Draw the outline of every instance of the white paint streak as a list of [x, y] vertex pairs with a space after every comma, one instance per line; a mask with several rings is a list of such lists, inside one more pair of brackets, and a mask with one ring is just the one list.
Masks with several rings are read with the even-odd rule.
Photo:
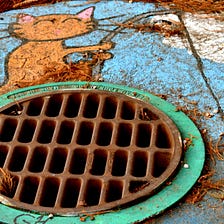
[[[224, 22], [211, 17], [216, 15], [201, 14], [197, 14], [185, 13], [183, 17], [183, 20], [193, 42], [194, 46], [201, 58], [208, 59], [220, 63], [224, 63]], [[163, 43], [170, 46], [178, 48], [187, 48], [191, 54], [189, 45], [186, 39], [181, 38], [176, 35], [174, 36], [164, 38]], [[173, 20], [174, 16], [169, 15], [168, 14], [166, 18], [162, 17], [159, 19], [165, 19], [172, 22], [171, 17]], [[160, 18], [156, 18], [157, 20]]]

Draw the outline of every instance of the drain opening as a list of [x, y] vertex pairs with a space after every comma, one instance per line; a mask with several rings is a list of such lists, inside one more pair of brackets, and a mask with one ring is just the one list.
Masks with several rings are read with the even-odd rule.
[[94, 151], [94, 157], [92, 167], [90, 171], [91, 174], [96, 175], [103, 175], [105, 172], [106, 165], [107, 159], [107, 151], [102, 149], [98, 149]]
[[71, 174], [82, 174], [84, 173], [87, 159], [88, 150], [86, 149], [75, 149], [73, 153], [73, 154], [70, 166], [70, 170], [69, 170]]
[[22, 188], [20, 196], [21, 203], [22, 202], [30, 204], [33, 204], [35, 200], [36, 195], [39, 184], [39, 178], [35, 177], [26, 177], [23, 182]]
[[126, 168], [128, 159], [128, 152], [123, 150], [117, 150], [114, 155], [113, 162], [112, 171], [112, 175], [115, 176], [124, 176], [126, 172]]
[[108, 187], [108, 192], [106, 198], [106, 202], [112, 202], [118, 200], [122, 198], [123, 184], [123, 182], [121, 181], [111, 180], [110, 182], [109, 180]]
[[64, 148], [54, 148], [53, 153], [51, 156], [51, 160], [49, 168], [49, 172], [57, 174], [58, 173], [62, 173], [64, 169], [66, 160], [67, 158], [68, 150]]
[[64, 187], [63, 197], [61, 203], [61, 207], [63, 208], [67, 208], [76, 207], [80, 190], [81, 186], [81, 180], [79, 179], [68, 179], [66, 182], [65, 189]]
[[22, 100], [14, 105], [5, 106], [1, 111], [0, 142], [0, 167], [10, 172], [13, 177], [15, 186], [10, 194], [0, 193], [7, 197], [11, 204], [18, 208], [65, 215], [69, 213], [80, 214], [88, 212], [107, 210], [120, 206], [127, 206], [128, 204], [150, 195], [166, 181], [175, 171], [180, 161], [182, 149], [181, 148], [180, 135], [176, 127], [169, 118], [160, 111], [149, 104], [140, 101], [121, 94], [112, 94], [105, 91], [79, 90], [54, 93], [44, 93], [37, 96]]
[[136, 177], [142, 177], [146, 176], [148, 160], [148, 153], [144, 151], [136, 151], [135, 153], [134, 151], [133, 159], [132, 170], [131, 174]]
[[48, 152], [48, 149], [46, 147], [38, 146], [40, 147], [35, 147], [33, 150], [33, 154], [32, 154], [30, 162], [28, 166], [28, 171], [35, 173], [37, 173], [43, 171], [45, 164]]

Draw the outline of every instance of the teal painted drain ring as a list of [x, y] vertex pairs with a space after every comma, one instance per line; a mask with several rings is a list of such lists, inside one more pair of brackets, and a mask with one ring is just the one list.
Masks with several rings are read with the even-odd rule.
[[[95, 220], [93, 221], [89, 217], [84, 221], [88, 222], [101, 223], [103, 224], [108, 223], [116, 224], [125, 223], [133, 223], [137, 221], [141, 221], [145, 219], [159, 214], [179, 200], [190, 190], [200, 176], [203, 166], [205, 158], [205, 150], [203, 140], [197, 128], [191, 120], [183, 113], [179, 111], [176, 111], [176, 107], [154, 95], [144, 91], [124, 86], [106, 83], [86, 82], [67, 82], [63, 83], [59, 83], [39, 85], [17, 90], [0, 96], [0, 108], [10, 103], [45, 92], [53, 92], [59, 90], [67, 90], [83, 88], [103, 90], [122, 93], [144, 101], [150, 103], [170, 117], [176, 125], [181, 133], [182, 139], [189, 138], [193, 136], [192, 143], [184, 154], [183, 162], [180, 170], [174, 178], [171, 184], [165, 187], [155, 195], [144, 201], [136, 205], [127, 208], [98, 215], [94, 215]], [[47, 215], [27, 212], [9, 207], [0, 203], [0, 223], [14, 223], [18, 224], [23, 223], [50, 223], [57, 223], [64, 224], [81, 223], [80, 217], [75, 216], [67, 217]]]

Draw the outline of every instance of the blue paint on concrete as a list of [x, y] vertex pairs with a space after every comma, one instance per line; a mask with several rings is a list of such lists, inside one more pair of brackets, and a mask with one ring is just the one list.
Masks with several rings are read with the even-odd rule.
[[[155, 33], [144, 33], [136, 32], [131, 29], [123, 29], [121, 33], [116, 34], [111, 40], [115, 43], [115, 47], [109, 51], [115, 56], [111, 59], [106, 61], [101, 72], [105, 81], [134, 87], [154, 93], [168, 95], [168, 101], [174, 104], [180, 103], [183, 105], [189, 104], [189, 107], [195, 107], [177, 96], [181, 94], [189, 99], [189, 101], [198, 101], [197, 108], [203, 112], [212, 112], [217, 109], [217, 103], [214, 99], [203, 78], [197, 66], [197, 61], [193, 55], [189, 53], [187, 49], [179, 49], [167, 46], [162, 43], [163, 37]], [[151, 11], [161, 10], [161, 8], [156, 8], [154, 4], [135, 3], [131, 4], [123, 1], [113, 1], [77, 6], [84, 3], [84, 1], [70, 1], [67, 2], [44, 6], [6, 12], [1, 14], [5, 24], [0, 24], [0, 29], [6, 29], [9, 23], [14, 22], [18, 13], [28, 13], [36, 16], [45, 14], [76, 13], [83, 9], [93, 5], [96, 7], [94, 17], [97, 20], [118, 15], [121, 17], [113, 18], [109, 21], [101, 20], [100, 23], [109, 24], [113, 24], [114, 26], [103, 28], [112, 30], [117, 27], [114, 23], [121, 23], [137, 15]], [[223, 202], [215, 200], [215, 202], [210, 197], [200, 202], [200, 206], [184, 204], [177, 206], [170, 210], [162, 216], [155, 219], [155, 223], [221, 223], [223, 215], [223, 211], [209, 207], [208, 200], [213, 203], [219, 208], [223, 206]], [[219, 101], [220, 105], [224, 108], [224, 63], [217, 63], [206, 59], [202, 59], [204, 71], [212, 90]], [[2, 38], [8, 33], [3, 31], [0, 37], [0, 83], [2, 83], [5, 77], [4, 60], [10, 52], [21, 44], [21, 41], [12, 37]], [[217, 141], [219, 134], [224, 133], [224, 123], [219, 114], [215, 114], [215, 116], [209, 119], [203, 117], [200, 124], [200, 129], [207, 129], [208, 135]], [[97, 30], [89, 34], [71, 39], [65, 41], [67, 46], [78, 46], [93, 45], [99, 43], [109, 32]], [[216, 169], [222, 176], [224, 167], [223, 162], [217, 162]], [[70, 57], [74, 62], [81, 58], [81, 54], [75, 54]], [[150, 18], [143, 18], [140, 22], [148, 22]], [[216, 177], [221, 178], [218, 174]]]

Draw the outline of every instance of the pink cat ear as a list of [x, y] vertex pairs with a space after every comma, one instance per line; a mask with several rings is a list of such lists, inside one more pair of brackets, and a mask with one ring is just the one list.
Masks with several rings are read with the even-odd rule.
[[33, 22], [35, 18], [34, 16], [26, 14], [19, 14], [17, 18], [18, 23], [22, 24], [27, 23]]
[[91, 7], [89, 8], [88, 8], [76, 15], [78, 18], [83, 19], [90, 19], [93, 14], [94, 8], [95, 7]]

